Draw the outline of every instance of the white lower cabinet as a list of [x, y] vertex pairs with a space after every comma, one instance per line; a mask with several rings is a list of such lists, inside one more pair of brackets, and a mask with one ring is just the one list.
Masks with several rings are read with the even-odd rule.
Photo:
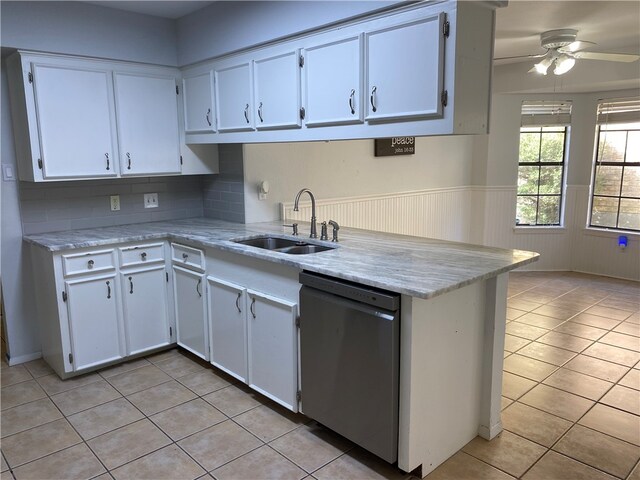
[[248, 316], [248, 384], [256, 390], [293, 411], [297, 411], [297, 387], [298, 383], [297, 372], [297, 329], [296, 325], [297, 309], [298, 304], [247, 289]]
[[208, 304], [210, 327], [211, 363], [243, 382], [247, 383], [247, 352], [246, 291], [244, 287], [209, 276], [207, 280], [208, 286]]
[[67, 301], [68, 321], [71, 350], [68, 359], [74, 371], [85, 369], [122, 358], [125, 354], [124, 344], [122, 336], [122, 323], [119, 306], [117, 301], [116, 274], [114, 272], [106, 275], [85, 277], [66, 281], [63, 299]]
[[209, 359], [207, 338], [208, 334], [204, 290], [204, 274], [174, 265], [173, 270], [176, 325], [177, 331], [177, 344], [205, 360]]
[[121, 274], [122, 296], [126, 323], [127, 345], [127, 354], [132, 355], [171, 344], [171, 327], [169, 322], [165, 265], [161, 264], [150, 268], [142, 268], [129, 271]]

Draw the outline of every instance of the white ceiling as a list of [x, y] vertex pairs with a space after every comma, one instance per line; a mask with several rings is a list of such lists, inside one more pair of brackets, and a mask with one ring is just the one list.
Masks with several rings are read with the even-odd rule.
[[[578, 40], [597, 42], [588, 50], [599, 52], [630, 53], [640, 54], [640, 4], [637, 0], [625, 1], [584, 1], [576, 0], [552, 1], [510, 0], [508, 7], [497, 9], [495, 53], [494, 58], [545, 53], [540, 44], [540, 33], [549, 30], [565, 28], [578, 29]], [[500, 61], [499, 63], [509, 63], [513, 61]], [[524, 59], [515, 61], [532, 61]]]
[[151, 0], [129, 1], [112, 0], [110, 1], [85, 1], [87, 3], [138, 13], [172, 19], [176, 19], [212, 4], [213, 1], [188, 0], [182, 1], [159, 1]]

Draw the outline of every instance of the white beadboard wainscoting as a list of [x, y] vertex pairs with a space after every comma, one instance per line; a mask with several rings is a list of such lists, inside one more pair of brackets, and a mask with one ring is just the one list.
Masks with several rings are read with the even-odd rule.
[[[489, 187], [471, 186], [433, 189], [376, 195], [322, 199], [316, 200], [316, 214], [318, 223], [332, 219], [344, 226], [388, 232], [532, 251], [542, 254], [539, 261], [522, 268], [543, 271], [564, 271], [571, 270], [636, 280], [640, 280], [640, 235], [628, 234], [629, 244], [625, 250], [619, 249], [617, 239], [621, 232], [586, 229], [589, 195], [589, 186], [569, 185], [565, 191], [564, 227], [515, 227], [516, 187], [494, 186]], [[281, 203], [281, 219], [308, 222], [311, 216], [311, 202], [300, 202], [300, 212], [293, 212], [293, 202]]]
[[[471, 201], [472, 187], [454, 187], [376, 195], [322, 199], [316, 200], [316, 216], [318, 222], [334, 220], [342, 226], [394, 233], [464, 242], [470, 242], [472, 223]], [[293, 202], [281, 203], [281, 219], [309, 222], [311, 215], [311, 201], [300, 202], [298, 212], [293, 212]]]

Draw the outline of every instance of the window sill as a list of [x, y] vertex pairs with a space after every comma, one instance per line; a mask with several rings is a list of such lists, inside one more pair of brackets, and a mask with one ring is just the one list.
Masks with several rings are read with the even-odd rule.
[[585, 227], [582, 232], [587, 235], [603, 237], [612, 238], [616, 238], [620, 236], [628, 236], [634, 238], [640, 238], [640, 232], [631, 231], [627, 230], [612, 230], [603, 228], [591, 227]]
[[512, 231], [516, 234], [563, 234], [567, 232], [566, 228], [562, 226], [514, 226]]

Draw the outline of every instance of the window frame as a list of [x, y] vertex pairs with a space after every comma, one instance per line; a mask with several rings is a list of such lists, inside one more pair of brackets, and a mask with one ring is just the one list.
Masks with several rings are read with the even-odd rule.
[[[589, 206], [587, 228], [607, 231], [624, 232], [635, 234], [640, 234], [640, 229], [632, 229], [619, 227], [621, 200], [625, 199], [634, 200], [638, 200], [640, 197], [630, 197], [622, 195], [625, 166], [640, 167], [640, 162], [626, 162], [629, 131], [640, 131], [640, 122], [636, 128], [631, 128], [616, 129], [614, 124], [597, 124], [596, 127], [595, 149], [591, 180]], [[626, 132], [623, 162], [599, 161], [600, 148], [602, 131], [603, 126], [609, 127], [605, 132]], [[620, 179], [620, 183], [619, 196], [595, 194], [596, 186], [596, 177], [599, 166], [613, 166], [622, 168]], [[617, 199], [618, 203], [616, 217], [616, 226], [593, 225], [593, 206], [595, 198], [610, 198]], [[632, 124], [638, 122], [628, 122]]]
[[[531, 197], [535, 196], [538, 200], [536, 203], [536, 223], [530, 224], [515, 223], [515, 228], [564, 228], [564, 207], [565, 189], [566, 169], [569, 133], [570, 129], [569, 125], [562, 125], [521, 126], [519, 134], [526, 133], [538, 133], [540, 137], [537, 162], [521, 162], [518, 157], [518, 173], [521, 166], [538, 167], [537, 194], [519, 194], [516, 186], [516, 222], [517, 218], [518, 197]], [[563, 133], [563, 139], [562, 162], [541, 162], [542, 138], [543, 133]], [[540, 184], [541, 168], [545, 166], [561, 166], [560, 190], [560, 194], [548, 194], [540, 193]], [[540, 197], [559, 197], [559, 202], [558, 223], [537, 223], [539, 214]], [[540, 130], [537, 132], [523, 132], [523, 129], [533, 129], [534, 127]], [[545, 128], [553, 128], [557, 131], [544, 131]], [[519, 138], [519, 148], [518, 152], [520, 152], [520, 135]]]

